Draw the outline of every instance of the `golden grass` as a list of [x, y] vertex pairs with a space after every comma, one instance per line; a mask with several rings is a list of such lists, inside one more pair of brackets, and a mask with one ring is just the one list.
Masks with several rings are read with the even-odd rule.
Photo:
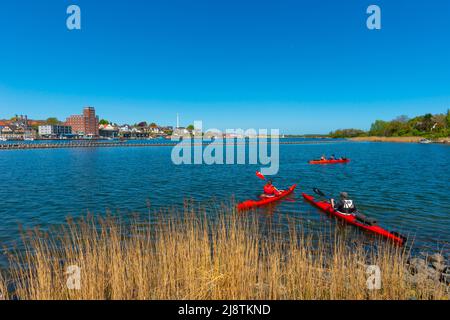
[[[233, 212], [220, 214], [218, 219], [212, 221], [188, 208], [186, 213], [176, 217], [160, 216], [155, 223], [151, 224], [136, 220], [125, 224], [115, 217], [101, 218], [88, 217], [77, 222], [69, 220], [66, 226], [46, 234], [37, 230], [25, 236], [26, 250], [9, 254], [10, 267], [6, 276], [0, 277], [0, 290], [6, 298], [29, 299], [296, 299], [446, 299], [445, 288], [425, 283], [414, 286], [408, 282], [405, 271], [407, 254], [403, 248], [386, 244], [369, 254], [360, 246], [354, 244], [350, 245], [336, 234], [334, 241], [327, 241], [304, 235], [298, 225], [292, 224], [289, 231], [264, 230], [253, 214], [239, 215]], [[382, 285], [381, 290], [368, 290], [367, 285], [366, 264], [378, 265], [381, 269]], [[67, 269], [71, 264], [80, 267], [80, 290], [69, 289]], [[6, 292], [6, 282], [15, 286], [9, 297]]]
[[350, 138], [350, 140], [354, 141], [358, 141], [379, 142], [388, 142], [407, 143], [416, 143], [420, 141], [423, 137], [412, 136], [408, 137], [384, 137], [370, 136], [368, 137], [360, 137]]

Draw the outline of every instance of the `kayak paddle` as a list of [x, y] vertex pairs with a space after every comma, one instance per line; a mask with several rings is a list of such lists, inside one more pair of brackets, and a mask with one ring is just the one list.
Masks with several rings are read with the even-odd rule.
[[316, 194], [325, 198], [327, 198], [325, 194], [319, 189], [317, 188], [313, 188], [313, 190]]
[[264, 180], [266, 180], [265, 176], [260, 172], [258, 171], [256, 171], [256, 176], [261, 179]]

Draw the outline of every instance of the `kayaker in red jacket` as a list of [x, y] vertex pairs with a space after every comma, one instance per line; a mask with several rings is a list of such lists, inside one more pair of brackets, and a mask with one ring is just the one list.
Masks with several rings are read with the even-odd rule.
[[272, 180], [269, 180], [265, 186], [264, 187], [264, 192], [263, 196], [267, 196], [272, 197], [270, 196], [275, 196], [279, 195], [280, 191], [273, 185]]

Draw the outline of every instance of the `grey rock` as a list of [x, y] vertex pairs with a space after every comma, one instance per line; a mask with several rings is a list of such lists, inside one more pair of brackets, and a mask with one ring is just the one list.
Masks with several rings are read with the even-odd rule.
[[445, 264], [445, 259], [443, 255], [436, 253], [435, 254], [428, 256], [427, 257], [427, 262], [431, 263], [444, 264]]
[[424, 271], [424, 275], [429, 279], [438, 282], [440, 280], [441, 276], [441, 272], [438, 271], [433, 268], [429, 267]]
[[446, 267], [445, 264], [437, 262], [433, 262], [431, 263], [433, 267], [436, 271], [443, 272]]
[[409, 271], [414, 275], [415, 274], [426, 272], [425, 271], [428, 267], [426, 262], [424, 259], [416, 258], [411, 258], [408, 263], [409, 267]]

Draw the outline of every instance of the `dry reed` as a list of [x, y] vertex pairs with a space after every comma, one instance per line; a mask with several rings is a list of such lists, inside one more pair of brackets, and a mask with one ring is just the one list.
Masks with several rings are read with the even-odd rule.
[[[221, 299], [443, 299], [447, 297], [444, 287], [424, 283], [414, 285], [408, 282], [406, 267], [407, 252], [401, 248], [387, 243], [370, 252], [361, 246], [352, 244], [336, 235], [332, 241], [323, 237], [315, 238], [302, 232], [298, 225], [291, 225], [289, 231], [263, 230], [255, 214], [239, 215], [233, 212], [219, 214], [218, 219], [212, 220], [190, 209], [179, 217], [160, 216], [154, 224], [136, 220], [125, 223], [114, 217], [100, 218], [87, 217], [78, 221], [69, 220], [65, 226], [46, 234], [36, 230], [23, 237], [26, 249], [9, 254], [10, 269], [0, 278], [0, 293], [7, 299]], [[376, 265], [381, 269], [381, 290], [368, 290], [367, 264]], [[80, 271], [80, 288], [68, 286], [76, 273], [68, 273], [69, 265]], [[7, 293], [7, 283], [10, 289]]]

